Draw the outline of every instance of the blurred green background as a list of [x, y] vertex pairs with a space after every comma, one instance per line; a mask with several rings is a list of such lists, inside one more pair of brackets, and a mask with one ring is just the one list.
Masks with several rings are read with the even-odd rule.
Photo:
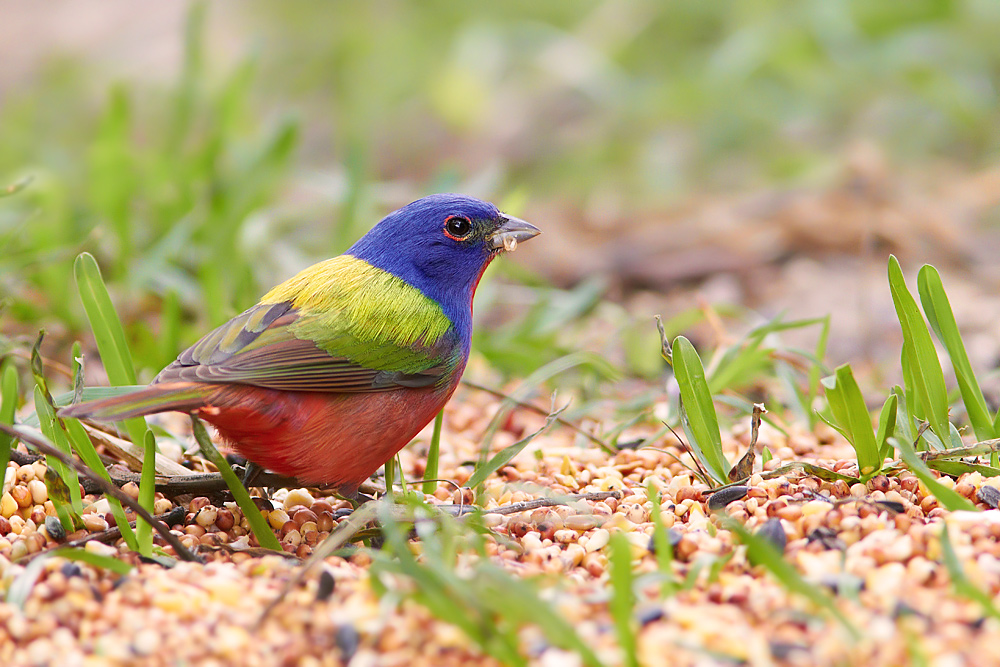
[[[660, 2], [566, 1], [482, 3], [444, 1], [140, 3], [116, 1], [95, 6], [86, 2], [10, 3], [0, 13], [0, 187], [24, 183], [23, 189], [0, 200], [0, 330], [8, 347], [46, 327], [53, 346], [84, 337], [85, 323], [72, 280], [72, 259], [84, 249], [97, 256], [128, 329], [138, 364], [150, 375], [205, 330], [252, 304], [265, 289], [313, 260], [339, 253], [386, 212], [431, 191], [461, 191], [492, 200], [571, 243], [578, 229], [607, 235], [692, 198], [767, 187], [821, 186], [835, 179], [847, 148], [860, 142], [876, 146], [894, 166], [946, 162], [975, 170], [995, 161], [1000, 130], [1000, 3], [984, 0]], [[524, 286], [501, 290], [489, 283], [477, 304], [477, 317], [504, 303], [536, 310], [477, 346], [505, 370], [525, 373], [546, 360], [566, 325], [596, 307], [605, 289], [599, 277], [578, 286], [563, 284], [546, 263], [545, 235], [491, 272]], [[654, 337], [648, 359], [630, 359], [635, 371], [655, 372], [659, 361], [654, 329], [644, 320], [641, 335]]]

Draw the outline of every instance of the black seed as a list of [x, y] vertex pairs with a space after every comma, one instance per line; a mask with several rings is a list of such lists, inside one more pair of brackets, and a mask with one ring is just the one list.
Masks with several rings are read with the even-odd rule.
[[838, 537], [835, 531], [827, 527], [819, 527], [807, 536], [808, 543], [818, 542], [827, 550], [835, 549], [838, 550], [846, 550], [846, 543]]
[[54, 516], [47, 516], [44, 521], [44, 525], [47, 533], [54, 541], [59, 542], [65, 540], [66, 536], [65, 530], [58, 518]]
[[272, 503], [269, 499], [257, 496], [251, 498], [258, 510], [262, 510], [271, 511], [274, 509], [274, 505]]
[[881, 508], [888, 510], [892, 513], [896, 514], [903, 513], [905, 510], [903, 503], [896, 501], [876, 501], [876, 505]]
[[772, 656], [779, 660], [788, 660], [795, 652], [800, 652], [809, 653], [809, 647], [805, 645], [786, 642], [772, 641], [769, 646]]
[[863, 579], [854, 575], [847, 573], [831, 574], [821, 575], [816, 583], [829, 589], [836, 594], [854, 594], [865, 588], [865, 583]]
[[330, 571], [325, 569], [320, 573], [316, 597], [316, 601], [326, 601], [333, 594], [335, 587], [335, 580]]
[[740, 500], [747, 495], [750, 487], [741, 485], [727, 487], [720, 490], [710, 496], [708, 500], [708, 508], [713, 511], [724, 509], [730, 503], [734, 501]]
[[70, 578], [82, 575], [82, 570], [79, 565], [73, 562], [67, 562], [60, 568], [60, 572], [67, 578]]
[[661, 619], [665, 616], [665, 612], [661, 606], [650, 606], [639, 609], [636, 614], [638, 620], [641, 626], [644, 626]]
[[913, 607], [902, 601], [898, 601], [893, 609], [892, 616], [895, 619], [907, 616], [922, 618], [927, 618], [926, 616]]
[[640, 438], [632, 440], [620, 442], [617, 443], [617, 450], [635, 450], [639, 448], [644, 445], [646, 441]]
[[156, 555], [155, 554], [148, 557], [140, 555], [137, 556], [140, 562], [159, 565], [165, 569], [171, 569], [177, 564], [177, 560], [169, 557]]
[[756, 532], [757, 535], [762, 537], [769, 541], [779, 552], [784, 553], [787, 543], [787, 537], [780, 519], [772, 518], [765, 522]]
[[[678, 532], [671, 528], [672, 529], [667, 529], [667, 538], [668, 542], [672, 548], [676, 548], [683, 536]], [[656, 554], [656, 548], [654, 536], [651, 536], [647, 549], [652, 554]]]
[[349, 662], [358, 650], [360, 643], [360, 636], [357, 630], [351, 625], [341, 625], [337, 627], [335, 638], [337, 645], [340, 650], [342, 659], [345, 663]]
[[992, 508], [997, 509], [1000, 505], [1000, 490], [992, 486], [983, 484], [977, 491], [977, 499]]

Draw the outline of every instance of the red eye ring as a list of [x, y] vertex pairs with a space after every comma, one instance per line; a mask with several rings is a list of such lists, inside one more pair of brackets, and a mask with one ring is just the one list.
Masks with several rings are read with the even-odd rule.
[[472, 229], [472, 223], [468, 217], [457, 215], [453, 215], [446, 218], [444, 222], [444, 234], [451, 239], [458, 241], [464, 240], [468, 236]]

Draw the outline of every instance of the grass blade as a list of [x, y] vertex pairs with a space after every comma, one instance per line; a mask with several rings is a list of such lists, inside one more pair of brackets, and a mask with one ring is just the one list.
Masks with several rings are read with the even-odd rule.
[[939, 274], [933, 266], [925, 265], [918, 272], [918, 289], [922, 306], [930, 326], [946, 350], [954, 370], [964, 404], [977, 439], [982, 440], [998, 437], [980, 386], [973, 371], [948, 298]]
[[[155, 489], [155, 461], [156, 451], [155, 440], [151, 430], [147, 430], [144, 439], [144, 455], [140, 481], [140, 487], [138, 499], [139, 504], [152, 515], [154, 511]], [[152, 525], [138, 518], [136, 526], [136, 536], [139, 553], [149, 557], [152, 553]]]
[[725, 483], [730, 466], [722, 452], [721, 437], [716, 412], [702, 362], [693, 345], [684, 336], [679, 336], [673, 342], [671, 348], [675, 378], [680, 389], [682, 411], [686, 414], [691, 433], [691, 446], [718, 482]]
[[[825, 357], [830, 328], [830, 316], [826, 315], [822, 320], [821, 330], [814, 353], [814, 361], [810, 366], [808, 375], [809, 379], [809, 393], [807, 406], [811, 406], [818, 395], [822, 370], [822, 361]], [[811, 410], [806, 410], [809, 417], [809, 423], [811, 428], [816, 427], [816, 417], [815, 412]]]
[[[48, 402], [42, 389], [36, 385], [34, 397], [36, 410], [40, 417], [42, 433], [64, 453], [72, 456], [72, 450], [65, 432], [58, 425], [54, 410]], [[79, 479], [74, 471], [64, 466], [58, 461], [51, 458], [48, 462], [48, 467], [53, 467], [70, 490], [73, 511], [78, 514], [82, 509], [82, 502], [79, 489]]]
[[[89, 436], [78, 419], [60, 419], [67, 433], [71, 445], [84, 464], [107, 481], [111, 483], [111, 479]], [[105, 495], [108, 501], [117, 526], [121, 532], [123, 538], [129, 548], [134, 551], [139, 551], [139, 545], [134, 532], [128, 520], [123, 507], [118, 499], [110, 495]], [[142, 525], [143, 521], [139, 517], [137, 525]]]
[[[218, 451], [212, 443], [207, 431], [199, 418], [191, 413], [192, 430], [201, 452], [204, 457], [214, 464], [232, 493], [237, 504], [247, 519], [253, 533], [262, 547], [281, 552], [281, 546], [267, 522], [250, 497], [248, 492], [225, 459]], [[146, 474], [144, 464], [143, 475]]]
[[[114, 386], [137, 384], [132, 358], [122, 326], [103, 281], [100, 270], [94, 257], [86, 252], [79, 255], [74, 264], [74, 272], [80, 297], [92, 329], [109, 381]], [[144, 418], [138, 417], [124, 421], [125, 428], [133, 442], [138, 446], [145, 441], [146, 424]]]
[[845, 364], [836, 369], [835, 375], [825, 378], [821, 381], [826, 390], [826, 397], [832, 413], [841, 431], [855, 449], [862, 478], [875, 474], [881, 469], [883, 461], [878, 443], [872, 429], [871, 418], [859, 388], [849, 365]]
[[121, 575], [126, 575], [132, 570], [132, 566], [121, 560], [87, 551], [83, 548], [61, 547], [42, 554], [28, 562], [23, 571], [12, 581], [7, 589], [4, 601], [11, 606], [22, 610], [49, 559], [55, 557], [60, 557], [75, 561], [83, 562], [93, 566], [111, 571]]
[[948, 530], [947, 523], [942, 526], [941, 536], [942, 560], [949, 574], [956, 593], [979, 604], [985, 613], [996, 619], [1000, 619], [1000, 611], [994, 604], [991, 595], [974, 584], [965, 573], [960, 561], [951, 542]]
[[913, 297], [907, 287], [898, 261], [894, 256], [890, 256], [888, 272], [891, 293], [904, 338], [903, 354], [909, 367], [907, 387], [913, 389], [916, 399], [916, 406], [910, 406], [909, 412], [918, 417], [926, 418], [934, 432], [946, 446], [951, 440], [951, 432], [948, 420], [948, 401], [943, 372], [928, 329]]
[[671, 597], [677, 590], [676, 576], [673, 566], [673, 547], [670, 542], [670, 536], [666, 527], [664, 526], [660, 508], [661, 499], [659, 493], [651, 482], [647, 487], [647, 496], [653, 500], [653, 508], [651, 512], [651, 517], [654, 527], [652, 539], [659, 572], [662, 577], [661, 594], [664, 598]]
[[898, 438], [891, 438], [906, 466], [915, 474], [941, 504], [945, 508], [951, 511], [978, 511], [973, 503], [957, 492], [943, 485], [936, 480], [927, 465], [917, 455], [912, 445], [909, 441]]
[[626, 664], [630, 667], [638, 667], [636, 630], [633, 615], [633, 609], [635, 605], [635, 596], [633, 590], [633, 576], [631, 558], [631, 546], [623, 533], [617, 532], [611, 536], [610, 571], [611, 598], [609, 608]]
[[123, 560], [87, 551], [82, 548], [62, 547], [49, 552], [45, 557], [59, 557], [88, 564], [92, 566], [97, 567], [111, 571], [121, 575], [126, 575], [130, 573], [133, 568], [133, 566]]
[[541, 428], [509, 446], [504, 448], [485, 463], [477, 467], [467, 485], [472, 488], [479, 486], [492, 474], [508, 463], [518, 454], [536, 437], [548, 429], [560, 414], [565, 410], [567, 406], [563, 407], [550, 413]]
[[[4, 363], [0, 371], [0, 422], [9, 425], [13, 425], [18, 401], [18, 375], [12, 363]], [[0, 431], [0, 491], [2, 491], [3, 482], [9, 460], [13, 437]]]
[[962, 461], [943, 459], [938, 460], [927, 460], [925, 462], [929, 468], [955, 478], [959, 477], [963, 474], [974, 472], [978, 472], [982, 477], [995, 477], [1000, 476], [1000, 469], [994, 467]]
[[443, 410], [435, 417], [432, 435], [428, 451], [424, 476], [427, 481], [423, 482], [422, 490], [424, 494], [433, 494], [437, 487], [437, 481], [439, 466], [440, 444], [443, 420]]
[[898, 399], [895, 394], [890, 394], [883, 405], [880, 413], [878, 430], [876, 436], [876, 443], [879, 449], [879, 456], [881, 461], [891, 457], [893, 449], [888, 439], [894, 435], [897, 417], [897, 411]]

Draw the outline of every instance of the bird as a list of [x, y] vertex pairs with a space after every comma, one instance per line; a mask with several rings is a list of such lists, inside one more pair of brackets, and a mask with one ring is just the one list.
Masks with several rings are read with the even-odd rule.
[[253, 464], [307, 485], [334, 487], [345, 497], [356, 497], [358, 488], [439, 413], [457, 388], [470, 354], [474, 293], [488, 265], [498, 256], [541, 233], [525, 220], [504, 214], [492, 203], [455, 193], [425, 196], [387, 215], [343, 254], [321, 261], [271, 289], [255, 305], [204, 336], [160, 372], [147, 387], [130, 394], [75, 404], [61, 409], [59, 416], [110, 422], [167, 411], [189, 412], [212, 424], [223, 441]]

